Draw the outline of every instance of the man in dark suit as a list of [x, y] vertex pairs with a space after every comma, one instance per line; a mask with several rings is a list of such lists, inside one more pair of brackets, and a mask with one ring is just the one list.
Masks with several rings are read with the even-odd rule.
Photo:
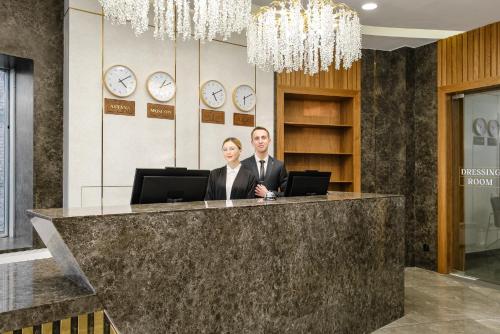
[[269, 192], [273, 192], [276, 196], [285, 191], [288, 175], [284, 164], [282, 161], [275, 159], [268, 154], [268, 149], [271, 141], [269, 131], [263, 127], [256, 127], [252, 130], [251, 137], [251, 141], [255, 151], [255, 154], [240, 162], [243, 167], [251, 171], [258, 181], [255, 191], [255, 195], [258, 197], [264, 197]]

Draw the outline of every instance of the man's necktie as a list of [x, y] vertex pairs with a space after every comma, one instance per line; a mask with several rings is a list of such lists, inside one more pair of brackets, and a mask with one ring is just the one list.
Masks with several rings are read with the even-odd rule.
[[262, 182], [263, 182], [265, 177], [264, 166], [265, 160], [261, 160], [259, 161], [260, 163], [260, 168], [259, 181]]

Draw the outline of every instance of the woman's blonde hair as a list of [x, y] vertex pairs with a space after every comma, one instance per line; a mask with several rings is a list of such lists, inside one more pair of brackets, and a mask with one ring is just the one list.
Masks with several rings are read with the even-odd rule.
[[240, 150], [242, 149], [242, 145], [240, 140], [238, 138], [234, 137], [228, 137], [223, 141], [222, 146], [223, 147], [225, 143], [230, 142], [234, 143], [238, 148]]

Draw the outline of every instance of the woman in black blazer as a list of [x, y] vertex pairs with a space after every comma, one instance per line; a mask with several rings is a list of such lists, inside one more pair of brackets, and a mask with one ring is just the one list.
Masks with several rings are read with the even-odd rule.
[[205, 200], [221, 200], [255, 198], [254, 194], [256, 185], [256, 180], [253, 174], [249, 171], [242, 167], [239, 159], [242, 146], [240, 140], [233, 137], [224, 140], [222, 148], [227, 165], [216, 169], [212, 170], [209, 177]]

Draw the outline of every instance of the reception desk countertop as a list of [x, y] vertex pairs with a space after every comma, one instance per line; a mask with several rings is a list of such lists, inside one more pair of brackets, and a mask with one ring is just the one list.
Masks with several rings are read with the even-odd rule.
[[119, 333], [223, 333], [368, 333], [402, 316], [404, 301], [404, 196], [348, 193], [332, 193], [326, 196], [281, 198], [273, 202], [253, 200], [220, 201], [80, 209], [53, 209], [33, 210], [29, 212], [33, 225], [53, 255], [64, 275], [85, 291], [94, 291]]
[[78, 286], [69, 279], [65, 277], [53, 259], [38, 260], [0, 264], [0, 311], [0, 332], [15, 329], [19, 329], [36, 324], [40, 324], [85, 313], [103, 309], [94, 292]]
[[261, 206], [298, 204], [311, 203], [317, 203], [333, 201], [359, 200], [394, 197], [402, 197], [397, 195], [374, 194], [368, 193], [331, 192], [327, 195], [323, 196], [291, 197], [281, 197], [274, 201], [265, 201], [261, 199], [225, 200], [195, 202], [160, 204], [148, 204], [104, 207], [43, 209], [29, 210], [28, 214], [32, 216], [50, 220], [54, 220], [66, 218], [102, 216], [123, 215], [153, 213], [159, 213], [215, 209], [257, 207]]

